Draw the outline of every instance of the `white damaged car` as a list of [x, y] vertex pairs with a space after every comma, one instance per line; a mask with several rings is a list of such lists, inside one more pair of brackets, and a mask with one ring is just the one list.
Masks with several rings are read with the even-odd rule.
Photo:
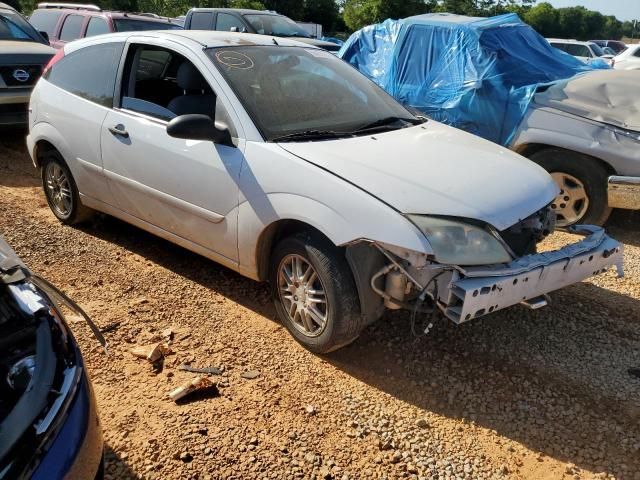
[[365, 326], [379, 318], [387, 308], [427, 312], [437, 308], [457, 324], [522, 302], [533, 307], [546, 305], [545, 294], [622, 264], [622, 246], [597, 227], [572, 227], [586, 235], [584, 239], [557, 251], [536, 254], [536, 245], [555, 229], [555, 216], [550, 206], [559, 189], [544, 169], [510, 151], [460, 131], [413, 115], [360, 73], [328, 52], [290, 40], [256, 35], [198, 31], [167, 31], [113, 34], [66, 44], [46, 69], [31, 98], [28, 149], [41, 172], [44, 190], [53, 213], [63, 223], [74, 224], [98, 211], [113, 215], [259, 281], [270, 281], [279, 318], [297, 340], [314, 352], [330, 352], [355, 340]]

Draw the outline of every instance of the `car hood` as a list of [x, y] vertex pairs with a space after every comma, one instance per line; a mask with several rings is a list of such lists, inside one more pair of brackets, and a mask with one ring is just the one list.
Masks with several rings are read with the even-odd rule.
[[286, 37], [304, 43], [331, 51], [336, 51], [340, 50], [340, 46], [335, 43], [321, 40], [315, 38], [299, 37]]
[[601, 70], [587, 73], [565, 80], [556, 83], [544, 91], [536, 94], [534, 101], [538, 105], [554, 108], [561, 111], [585, 118], [630, 130], [640, 131], [640, 98], [637, 94], [637, 87], [640, 82], [640, 71], [614, 70]]
[[504, 230], [550, 203], [557, 194], [557, 187], [547, 172], [537, 165], [510, 151], [485, 140], [433, 121], [421, 125], [385, 133], [338, 140], [309, 142], [281, 143], [283, 149], [340, 177], [373, 195], [402, 213], [443, 215], [481, 220], [500, 230]]
[[10, 65], [19, 64], [24, 64], [27, 62], [33, 62], [43, 64], [47, 62], [56, 52], [54, 48], [35, 41], [12, 41], [4, 40], [0, 42], [0, 64]]

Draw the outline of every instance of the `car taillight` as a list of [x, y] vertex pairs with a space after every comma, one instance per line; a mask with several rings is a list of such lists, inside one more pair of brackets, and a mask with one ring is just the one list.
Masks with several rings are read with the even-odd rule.
[[60, 60], [64, 57], [64, 51], [61, 47], [57, 52], [50, 60], [45, 67], [42, 74], [43, 76]]

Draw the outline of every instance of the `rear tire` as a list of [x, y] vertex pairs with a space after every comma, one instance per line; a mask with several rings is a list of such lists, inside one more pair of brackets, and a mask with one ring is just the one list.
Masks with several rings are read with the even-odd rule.
[[279, 319], [297, 341], [310, 351], [321, 354], [328, 353], [347, 345], [355, 340], [366, 325], [365, 320], [360, 313], [359, 299], [352, 273], [342, 251], [319, 234], [305, 232], [283, 239], [274, 249], [271, 260], [270, 277], [271, 289]]
[[71, 225], [77, 224], [88, 219], [94, 215], [96, 211], [82, 205], [77, 187], [74, 179], [68, 167], [58, 152], [54, 151], [48, 151], [43, 154], [41, 161], [41, 175], [44, 193], [51, 210], [58, 220], [64, 224]]
[[529, 158], [544, 168], [551, 174], [562, 191], [551, 204], [558, 216], [557, 225], [562, 227], [581, 223], [585, 224], [602, 225], [606, 222], [612, 210], [608, 205], [607, 186], [607, 180], [609, 173], [605, 167], [594, 158], [568, 150], [558, 149], [547, 149], [536, 152]]

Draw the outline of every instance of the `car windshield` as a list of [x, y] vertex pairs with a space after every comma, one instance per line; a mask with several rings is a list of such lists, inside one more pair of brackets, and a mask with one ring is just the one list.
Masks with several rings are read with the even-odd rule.
[[310, 38], [309, 34], [292, 20], [287, 17], [281, 15], [263, 14], [249, 14], [243, 16], [259, 34], [270, 35], [284, 37], [301, 37]]
[[167, 22], [157, 22], [126, 18], [118, 18], [113, 20], [116, 32], [139, 31], [162, 30], [168, 30], [183, 29], [179, 25]]
[[595, 43], [590, 43], [590, 45], [592, 49], [596, 56], [600, 57], [606, 54], [600, 46]]
[[374, 128], [389, 129], [401, 128], [423, 121], [416, 117], [384, 91], [353, 68], [327, 51], [311, 48], [275, 46], [213, 47], [206, 52], [234, 91], [266, 139], [270, 141], [279, 141], [284, 137], [309, 136], [318, 138], [324, 133], [327, 137], [354, 134], [364, 134]]
[[38, 34], [19, 14], [4, 10], [0, 12], [0, 40], [35, 41], [42, 42]]

